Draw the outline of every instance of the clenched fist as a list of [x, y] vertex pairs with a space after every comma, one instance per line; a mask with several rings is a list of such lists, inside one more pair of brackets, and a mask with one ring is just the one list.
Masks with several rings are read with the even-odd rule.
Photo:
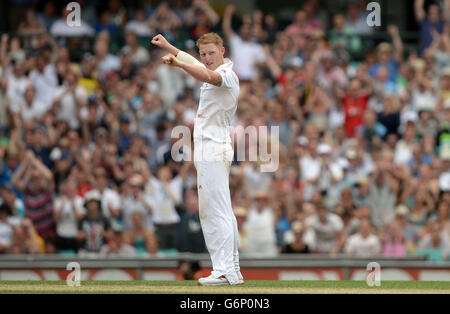
[[159, 47], [160, 48], [167, 50], [170, 46], [169, 42], [165, 39], [165, 37], [160, 34], [157, 35], [152, 38], [152, 39], [151, 43]]
[[167, 64], [171, 66], [179, 66], [179, 62], [173, 54], [169, 54], [163, 57], [162, 58], [164, 64]]

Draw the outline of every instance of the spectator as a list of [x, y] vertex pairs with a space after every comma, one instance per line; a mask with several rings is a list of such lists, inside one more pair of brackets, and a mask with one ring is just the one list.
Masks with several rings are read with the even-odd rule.
[[163, 1], [158, 6], [151, 16], [149, 18], [148, 22], [150, 27], [157, 31], [154, 33], [162, 33], [169, 41], [174, 39], [174, 31], [180, 27], [181, 27], [182, 23], [178, 16], [170, 8], [167, 2]]
[[204, 240], [198, 209], [198, 198], [195, 190], [190, 189], [185, 191], [184, 196], [184, 205], [180, 212], [180, 221], [177, 227], [177, 245], [176, 247], [179, 252], [206, 253], [207, 251]]
[[121, 53], [127, 55], [130, 59], [131, 63], [134, 67], [138, 67], [150, 61], [150, 56], [147, 50], [139, 45], [138, 40], [137, 33], [133, 31], [127, 30], [125, 36], [126, 45], [121, 49]]
[[138, 9], [135, 14], [135, 19], [128, 21], [125, 27], [125, 31], [135, 33], [137, 36], [142, 37], [150, 37], [154, 35], [155, 33], [154, 29], [151, 28], [148, 24], [146, 20], [147, 18], [146, 13], [144, 9]]
[[395, 220], [393, 220], [390, 225], [384, 241], [383, 248], [383, 255], [387, 257], [402, 257], [406, 256], [407, 252], [406, 240], [406, 236], [403, 231], [399, 222]]
[[85, 210], [83, 204], [83, 198], [76, 194], [76, 182], [72, 179], [62, 182], [61, 191], [61, 196], [54, 201], [54, 217], [56, 224], [57, 238], [56, 243], [57, 250], [62, 251], [68, 251], [77, 252], [79, 245], [77, 238], [78, 232], [78, 222], [85, 216]]
[[398, 68], [399, 64], [403, 61], [403, 44], [397, 26], [393, 25], [388, 25], [388, 31], [392, 39], [393, 44], [385, 42], [381, 43], [377, 46], [377, 61], [374, 65], [369, 68], [369, 72], [371, 76], [375, 76], [379, 68], [383, 66], [388, 68], [389, 72], [388, 79], [389, 81], [396, 82], [398, 73]]
[[8, 253], [13, 254], [35, 254], [52, 253], [45, 250], [45, 246], [44, 241], [38, 234], [35, 229], [30, 219], [24, 219], [22, 224], [14, 227], [14, 232], [11, 246]]
[[449, 249], [449, 245], [448, 241], [443, 235], [443, 231], [437, 223], [433, 222], [428, 226], [428, 231], [421, 240], [418, 245], [417, 249], [415, 253], [416, 256], [427, 256], [428, 259], [434, 261], [443, 261], [444, 256], [448, 256]]
[[[416, 20], [420, 25], [420, 46], [419, 51], [421, 55], [427, 47], [428, 48], [432, 42], [432, 35], [433, 31], [435, 31], [442, 34], [444, 27], [444, 21], [442, 17], [442, 13], [439, 7], [436, 3], [432, 3], [428, 5], [427, 13], [424, 7], [425, 0], [415, 0], [414, 5], [414, 11]], [[447, 17], [448, 16], [446, 11], [445, 13]]]
[[54, 65], [50, 63], [48, 57], [41, 52], [37, 58], [36, 63], [36, 69], [30, 72], [29, 77], [36, 91], [36, 100], [40, 103], [45, 106], [46, 111], [50, 109], [52, 105], [53, 100], [53, 96], [55, 92], [57, 85], [57, 78], [55, 69]]
[[25, 206], [22, 200], [17, 197], [15, 193], [13, 185], [9, 182], [5, 182], [0, 188], [0, 203], [4, 203], [4, 204], [8, 205], [12, 212], [10, 218], [15, 220], [14, 224], [18, 224], [25, 216]]
[[110, 257], [135, 257], [135, 249], [130, 245], [124, 242], [124, 237], [123, 233], [121, 229], [112, 229], [112, 238], [108, 242], [101, 247], [100, 254], [101, 256]]
[[247, 255], [268, 256], [277, 255], [275, 227], [275, 219], [273, 211], [267, 204], [268, 196], [263, 192], [257, 192], [255, 196], [253, 205], [249, 208], [246, 220], [245, 227], [246, 240], [245, 245], [245, 250], [243, 253]]
[[381, 246], [378, 237], [372, 233], [372, 227], [369, 220], [365, 219], [360, 222], [359, 232], [349, 237], [346, 243], [345, 251], [348, 256], [365, 257], [374, 256], [378, 256], [381, 251]]
[[[304, 241], [304, 227], [302, 222], [298, 221], [294, 221], [291, 227], [292, 233], [289, 234], [291, 238], [286, 241], [288, 244], [282, 249], [282, 253], [294, 253], [298, 254], [300, 253], [305, 254], [310, 252], [308, 245]], [[290, 237], [287, 234], [286, 237]]]
[[190, 37], [196, 40], [203, 35], [211, 31], [218, 23], [220, 19], [218, 15], [214, 10], [209, 4], [207, 0], [194, 0], [192, 4], [185, 14], [185, 24], [191, 28]]
[[98, 192], [101, 197], [102, 211], [102, 215], [109, 220], [110, 224], [114, 226], [121, 224], [121, 212], [122, 212], [120, 195], [113, 189], [108, 186], [109, 180], [108, 175], [106, 171], [103, 167], [98, 167], [94, 169], [95, 182], [94, 191]]
[[156, 237], [150, 229], [146, 227], [146, 222], [142, 213], [137, 211], [132, 214], [132, 220], [133, 228], [128, 231], [125, 231], [124, 236], [126, 244], [127, 243], [133, 247], [137, 256], [156, 255], [158, 250], [158, 242]]
[[31, 151], [26, 151], [23, 162], [10, 181], [24, 196], [26, 217], [30, 219], [35, 227], [37, 232], [42, 238], [46, 239], [50, 237], [54, 237], [56, 233], [55, 224], [53, 217], [53, 199], [54, 183], [52, 173]]
[[332, 47], [340, 49], [346, 49], [349, 53], [357, 55], [361, 53], [362, 47], [361, 39], [358, 36], [355, 29], [351, 26], [345, 23], [345, 18], [342, 14], [338, 14], [333, 17], [333, 27], [330, 32], [330, 42]]
[[111, 228], [107, 219], [101, 215], [101, 199], [99, 193], [95, 191], [92, 191], [87, 193], [84, 199], [84, 206], [86, 209], [86, 216], [81, 219], [78, 224], [78, 231], [77, 238], [80, 243], [80, 250], [86, 252], [99, 253], [106, 241], [111, 238]]
[[159, 241], [159, 247], [162, 249], [166, 249], [175, 248], [176, 232], [178, 222], [179, 224], [180, 218], [175, 208], [180, 205], [182, 198], [182, 186], [183, 174], [177, 176], [173, 179], [169, 166], [158, 167], [157, 174], [157, 178], [151, 177], [146, 186], [147, 195], [151, 198], [150, 202], [153, 209], [152, 216], [156, 235]]
[[132, 217], [135, 212], [140, 212], [142, 216], [143, 229], [153, 228], [153, 223], [151, 217], [153, 210], [149, 196], [144, 192], [144, 186], [145, 184], [144, 179], [140, 174], [135, 174], [127, 179], [127, 181], [123, 187], [122, 202], [122, 216], [124, 227], [126, 231], [133, 229], [133, 224]]
[[9, 217], [12, 216], [12, 211], [10, 207], [6, 203], [2, 203], [0, 206], [0, 253], [3, 253], [8, 252], [11, 246], [13, 235], [13, 227], [8, 220]]
[[335, 255], [339, 253], [344, 243], [343, 230], [344, 226], [341, 218], [337, 215], [328, 211], [322, 202], [315, 203], [317, 213], [310, 216], [305, 220], [305, 224], [307, 235], [304, 236], [308, 238], [308, 243], [313, 253], [317, 253]]
[[222, 28], [230, 47], [231, 57], [234, 63], [234, 68], [241, 82], [246, 81], [250, 81], [256, 78], [256, 67], [258, 63], [264, 62], [264, 52], [261, 45], [251, 41], [250, 35], [250, 25], [244, 23], [240, 29], [239, 35], [234, 32], [231, 25], [232, 16], [235, 11], [235, 7], [232, 5], [228, 5], [223, 18]]
[[373, 175], [373, 181], [369, 188], [369, 207], [371, 208], [372, 216], [372, 221], [377, 228], [390, 223], [394, 217], [395, 212], [395, 208], [394, 208], [396, 200], [395, 190], [396, 184], [391, 174], [386, 170], [376, 169]]

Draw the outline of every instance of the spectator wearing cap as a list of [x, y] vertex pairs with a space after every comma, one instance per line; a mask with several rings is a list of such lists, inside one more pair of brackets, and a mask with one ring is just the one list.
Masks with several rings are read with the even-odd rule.
[[111, 226], [106, 218], [101, 214], [101, 198], [98, 192], [94, 191], [86, 193], [84, 200], [84, 206], [86, 209], [86, 216], [81, 219], [78, 223], [78, 231], [77, 238], [80, 243], [80, 250], [88, 252], [100, 253], [101, 248], [108, 239], [111, 238]]
[[246, 220], [245, 227], [246, 241], [244, 254], [248, 255], [265, 256], [273, 256], [277, 254], [276, 239], [275, 226], [276, 222], [273, 210], [268, 203], [268, 196], [265, 192], [259, 191], [255, 195], [253, 204], [249, 208]]
[[102, 215], [109, 220], [111, 224], [121, 224], [121, 214], [122, 210], [121, 205], [121, 198], [119, 194], [113, 189], [109, 185], [109, 180], [107, 172], [103, 167], [99, 166], [94, 169], [94, 174], [95, 182], [92, 190], [99, 193], [101, 197], [101, 205]]
[[177, 227], [177, 243], [176, 247], [179, 252], [206, 253], [207, 251], [201, 226], [199, 214], [198, 201], [198, 197], [196, 191], [193, 189], [187, 189], [184, 194], [184, 201], [180, 207], [180, 221]]
[[297, 220], [292, 222], [291, 227], [291, 232], [285, 234], [285, 242], [287, 243], [282, 249], [282, 253], [306, 254], [310, 252], [308, 245], [304, 240], [304, 224], [300, 221]]
[[372, 231], [372, 227], [370, 221], [367, 219], [363, 219], [360, 223], [359, 232], [349, 237], [346, 243], [345, 250], [347, 256], [358, 257], [369, 257], [378, 256], [381, 252], [381, 246], [380, 242], [378, 238]]
[[78, 222], [85, 214], [85, 209], [83, 205], [83, 198], [77, 195], [77, 187], [76, 183], [72, 178], [63, 182], [60, 191], [60, 197], [56, 198], [54, 202], [54, 217], [56, 224], [56, 230], [57, 234], [56, 245], [57, 250], [62, 251], [68, 251], [77, 252], [79, 244], [77, 240], [78, 230]]

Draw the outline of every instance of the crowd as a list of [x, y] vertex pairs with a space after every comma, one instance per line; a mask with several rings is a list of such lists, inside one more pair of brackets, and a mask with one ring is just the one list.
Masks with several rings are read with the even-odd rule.
[[[241, 256], [274, 256], [281, 253], [296, 253], [359, 256], [424, 256], [432, 260], [450, 259], [450, 8], [449, 1], [426, 6], [423, 0], [414, 1], [420, 39], [415, 50], [405, 51], [398, 26], [385, 26], [389, 40], [366, 47], [364, 37], [380, 30], [367, 25], [365, 1], [349, 1], [341, 13], [332, 14], [317, 0], [304, 0], [285, 27], [275, 16], [258, 11], [246, 14], [229, 4], [223, 11], [204, 0], [159, 2], [146, 0], [141, 7], [128, 8], [122, 0], [109, 0], [102, 10], [81, 0], [82, 23], [80, 27], [69, 27], [65, 21], [70, 12], [63, 7], [60, 15], [55, 1], [46, 1], [40, 10], [30, 7], [9, 35], [2, 34], [0, 48], [0, 253], [24, 253], [99, 254], [103, 256], [155, 256], [180, 252], [206, 253], [199, 217], [195, 168], [190, 161], [176, 162], [170, 153], [176, 139], [170, 137], [174, 126], [187, 126], [192, 131], [201, 83], [161, 62], [162, 51], [141, 44], [143, 39], [160, 33], [186, 51], [198, 57], [194, 40], [212, 30], [223, 36], [228, 57], [232, 59], [241, 84], [240, 96], [233, 126], [279, 126], [279, 168], [274, 172], [260, 172], [261, 161], [234, 161], [230, 173], [232, 204], [238, 221]], [[71, 45], [79, 37], [91, 37], [92, 43], [79, 59], [72, 56]], [[123, 34], [123, 45], [117, 48], [117, 35]], [[231, 133], [235, 144], [244, 134]]]

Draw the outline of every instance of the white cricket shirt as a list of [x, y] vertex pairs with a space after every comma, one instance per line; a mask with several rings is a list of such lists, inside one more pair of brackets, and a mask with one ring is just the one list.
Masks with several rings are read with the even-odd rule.
[[233, 69], [233, 63], [227, 57], [224, 63], [214, 70], [222, 76], [222, 82], [221, 86], [216, 86], [205, 82], [201, 87], [199, 105], [195, 119], [194, 126], [194, 141], [210, 140], [220, 144], [226, 144], [231, 143], [230, 130], [231, 121], [235, 113], [240, 89], [239, 84], [239, 80]]

